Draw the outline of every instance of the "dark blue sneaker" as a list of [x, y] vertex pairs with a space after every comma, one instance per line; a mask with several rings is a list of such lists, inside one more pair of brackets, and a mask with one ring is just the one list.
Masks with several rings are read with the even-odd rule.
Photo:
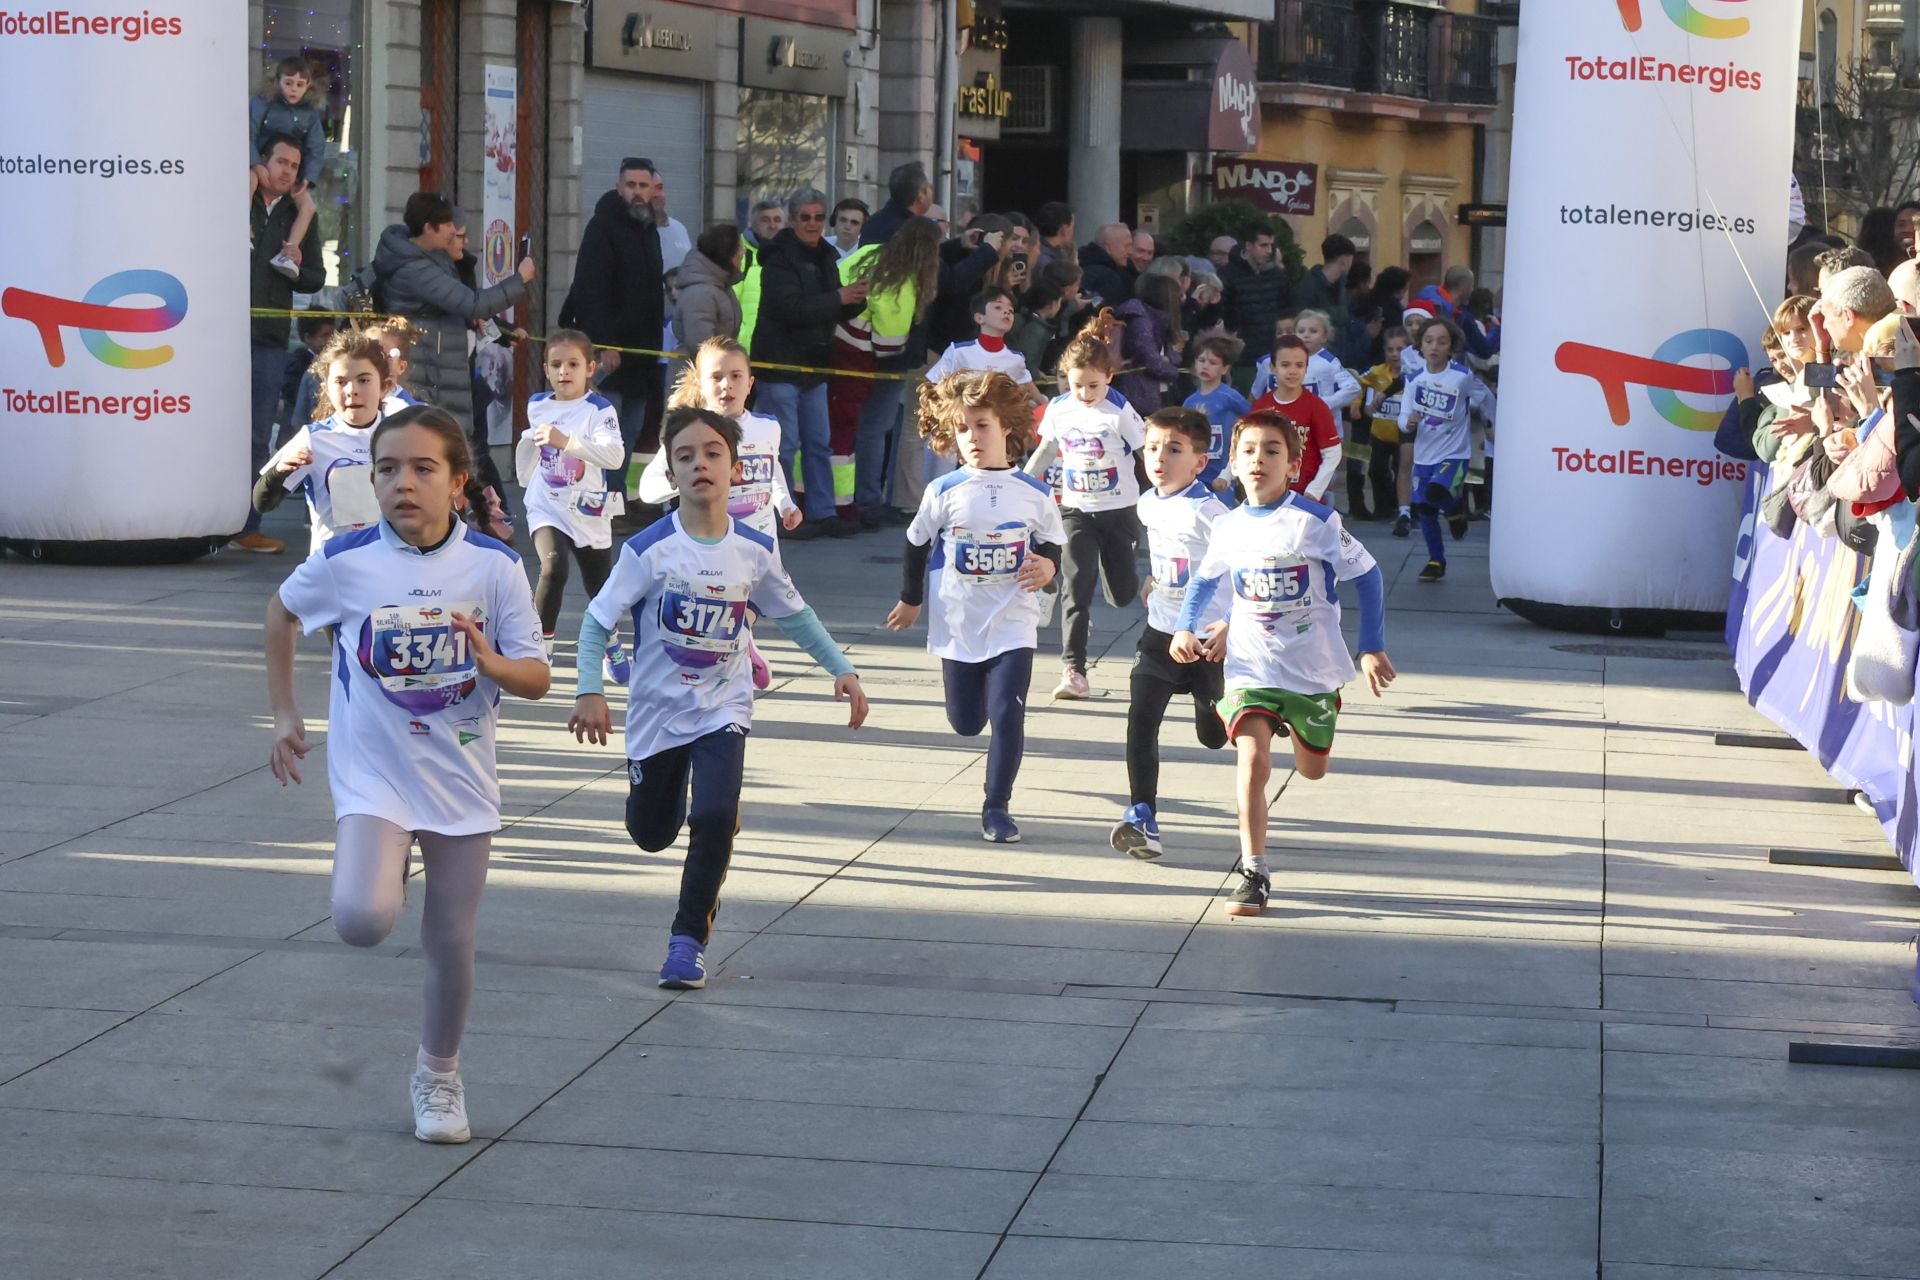
[[632, 668], [631, 660], [626, 650], [617, 640], [609, 641], [604, 658], [604, 666], [607, 678], [615, 684], [623, 687], [627, 686], [631, 678]]
[[981, 820], [982, 837], [989, 842], [1008, 844], [1020, 842], [1019, 828], [1006, 809], [996, 808], [983, 809]]
[[1163, 850], [1158, 825], [1151, 808], [1144, 804], [1135, 804], [1128, 809], [1122, 821], [1113, 828], [1110, 839], [1113, 848], [1142, 860], [1158, 858]]
[[661, 988], [678, 990], [701, 989], [705, 986], [706, 976], [703, 954], [705, 946], [689, 936], [673, 935], [670, 940], [667, 958], [661, 969], [658, 984]]

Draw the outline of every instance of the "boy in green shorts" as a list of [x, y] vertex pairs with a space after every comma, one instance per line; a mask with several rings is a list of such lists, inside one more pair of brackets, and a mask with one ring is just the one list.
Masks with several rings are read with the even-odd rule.
[[1273, 736], [1292, 734], [1296, 773], [1310, 781], [1326, 776], [1340, 704], [1339, 690], [1357, 674], [1341, 632], [1336, 580], [1354, 583], [1361, 607], [1360, 668], [1376, 697], [1397, 674], [1384, 650], [1383, 577], [1369, 552], [1345, 530], [1335, 510], [1288, 491], [1304, 452], [1295, 426], [1281, 414], [1258, 412], [1242, 417], [1234, 429], [1228, 460], [1249, 501], [1214, 521], [1203, 561], [1194, 573], [1169, 651], [1177, 662], [1193, 662], [1203, 655], [1195, 630], [1222, 584], [1230, 591], [1223, 699], [1218, 707], [1238, 752], [1239, 881], [1229, 893], [1226, 914], [1252, 916], [1264, 911], [1270, 886], [1265, 845]]

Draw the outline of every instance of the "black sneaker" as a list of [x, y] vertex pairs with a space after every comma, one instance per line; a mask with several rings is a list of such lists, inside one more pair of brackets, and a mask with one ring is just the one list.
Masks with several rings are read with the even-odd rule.
[[877, 510], [863, 510], [859, 517], [859, 527], [862, 532], [872, 532], [880, 530], [886, 526], [886, 522], [883, 516]]
[[1438, 582], [1444, 578], [1446, 570], [1445, 562], [1431, 559], [1420, 572], [1417, 579], [1421, 583], [1429, 583]]
[[823, 531], [819, 526], [819, 522], [809, 521], [804, 521], [792, 529], [783, 531], [781, 537], [783, 541], [810, 541], [822, 536]]
[[1406, 538], [1410, 535], [1411, 525], [1411, 518], [1409, 513], [1402, 511], [1396, 515], [1392, 530], [1392, 536], [1399, 538]]
[[1472, 517], [1466, 509], [1463, 507], [1447, 518], [1448, 527], [1455, 541], [1462, 540], [1468, 533]]
[[1267, 904], [1270, 885], [1269, 877], [1265, 874], [1251, 871], [1241, 866], [1237, 870], [1242, 880], [1229, 892], [1224, 911], [1231, 916], [1257, 916], [1262, 914]]
[[828, 518], [820, 522], [823, 535], [832, 539], [840, 539], [856, 536], [860, 531], [858, 523], [852, 520], [842, 519], [836, 516]]

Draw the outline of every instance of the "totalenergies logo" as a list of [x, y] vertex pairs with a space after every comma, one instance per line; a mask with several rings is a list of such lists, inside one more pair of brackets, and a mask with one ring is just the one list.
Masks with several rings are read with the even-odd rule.
[[[1728, 397], [1733, 394], [1734, 371], [1748, 365], [1748, 354], [1742, 341], [1730, 332], [1713, 329], [1696, 329], [1677, 334], [1662, 345], [1650, 358], [1576, 342], [1563, 343], [1556, 351], [1555, 364], [1562, 373], [1593, 378], [1601, 387], [1613, 424], [1625, 427], [1631, 419], [1628, 391], [1631, 386], [1645, 386], [1653, 409], [1673, 425], [1687, 431], [1710, 432], [1718, 429], [1725, 408], [1699, 409], [1682, 400], [1680, 396]], [[1705, 358], [1720, 362], [1716, 366], [1686, 362]]]
[[[120, 369], [147, 369], [167, 363], [173, 356], [173, 348], [167, 345], [139, 348], [122, 347], [109, 334], [158, 333], [178, 326], [188, 310], [188, 296], [182, 281], [170, 274], [149, 268], [117, 272], [101, 279], [78, 301], [10, 286], [0, 296], [0, 313], [32, 324], [39, 333], [49, 366], [60, 368], [67, 362], [62, 329], [76, 329], [85, 348], [102, 363]], [[137, 295], [159, 299], [155, 306], [117, 306], [119, 300]]]
[[[1718, 17], [1702, 12], [1698, 6], [1699, 0], [1657, 0], [1670, 20], [1687, 34], [1712, 39], [1733, 39], [1746, 35], [1750, 29], [1750, 20], [1744, 17], [1730, 18]], [[1623, 21], [1628, 32], [1638, 32], [1643, 24], [1641, 0], [1618, 0]], [[1745, 0], [1707, 0], [1708, 3], [1730, 4], [1747, 2]]]

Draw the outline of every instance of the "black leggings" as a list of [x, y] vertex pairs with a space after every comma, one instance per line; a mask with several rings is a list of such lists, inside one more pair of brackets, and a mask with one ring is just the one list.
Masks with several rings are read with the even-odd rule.
[[1108, 604], [1121, 608], [1133, 602], [1139, 594], [1137, 547], [1141, 529], [1134, 507], [1096, 511], [1064, 509], [1061, 513], [1067, 536], [1061, 569], [1065, 580], [1064, 595], [1062, 657], [1065, 666], [1084, 673], [1087, 667], [1087, 648], [1096, 578], [1103, 580]]
[[1156, 808], [1159, 770], [1158, 736], [1169, 701], [1177, 694], [1190, 694], [1193, 701], [1197, 738], [1204, 747], [1217, 750], [1225, 746], [1228, 734], [1215, 705], [1224, 697], [1224, 666], [1218, 662], [1176, 663], [1169, 654], [1171, 636], [1149, 626], [1143, 630], [1131, 678], [1131, 698], [1128, 711], [1126, 753], [1131, 803]]
[[690, 831], [678, 906], [670, 932], [707, 944], [718, 908], [720, 890], [729, 869], [739, 818], [747, 729], [732, 724], [683, 745], [629, 763], [630, 789], [625, 818], [630, 836], [641, 849], [655, 853], [675, 842], [683, 825]]
[[590, 598], [601, 589], [610, 573], [614, 549], [577, 546], [564, 532], [549, 526], [533, 529], [532, 537], [539, 563], [539, 578], [534, 590], [534, 599], [542, 632], [549, 636], [554, 633], [561, 609], [562, 596], [569, 577], [568, 554], [577, 560]]
[[1368, 465], [1368, 475], [1371, 481], [1373, 497], [1373, 514], [1376, 519], [1386, 519], [1397, 511], [1397, 479], [1400, 445], [1397, 439], [1391, 443], [1376, 438], [1371, 439], [1371, 455]]
[[975, 664], [943, 659], [946, 706], [949, 723], [957, 733], [972, 738], [990, 724], [992, 731], [988, 751], [984, 808], [1008, 809], [1014, 784], [1023, 757], [1025, 702], [1031, 679], [1033, 649], [1017, 647]]

